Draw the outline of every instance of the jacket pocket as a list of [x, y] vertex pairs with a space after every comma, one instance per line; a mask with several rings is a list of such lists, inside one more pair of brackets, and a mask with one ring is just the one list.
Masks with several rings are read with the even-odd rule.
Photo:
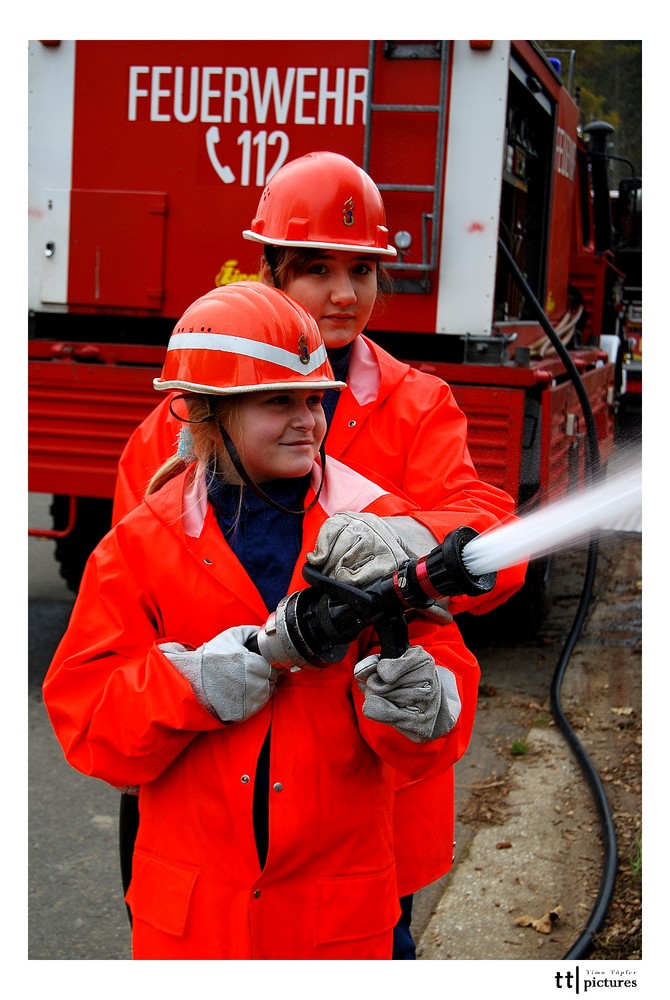
[[131, 884], [125, 897], [134, 918], [147, 922], [161, 931], [176, 936], [183, 934], [193, 889], [200, 872], [199, 866], [163, 858], [137, 849], [133, 857], [133, 870]]
[[318, 900], [315, 927], [315, 944], [332, 942], [361, 939], [375, 936], [394, 927], [400, 915], [395, 864], [383, 871], [359, 876], [325, 878], [317, 881]]

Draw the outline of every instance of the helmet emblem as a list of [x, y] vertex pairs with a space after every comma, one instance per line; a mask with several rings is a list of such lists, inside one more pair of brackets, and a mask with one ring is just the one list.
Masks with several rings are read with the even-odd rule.
[[352, 195], [344, 204], [343, 209], [343, 222], [345, 226], [352, 226], [354, 223], [354, 200]]
[[303, 332], [298, 340], [298, 354], [300, 362], [304, 364], [308, 364], [310, 360], [310, 353], [306, 336]]

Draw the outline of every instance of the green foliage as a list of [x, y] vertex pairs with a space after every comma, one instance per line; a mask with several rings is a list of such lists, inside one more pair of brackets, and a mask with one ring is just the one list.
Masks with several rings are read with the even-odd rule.
[[642, 871], [642, 849], [641, 834], [638, 833], [635, 840], [629, 860], [632, 872], [636, 875], [641, 875]]
[[514, 741], [511, 747], [511, 752], [513, 756], [522, 756], [528, 754], [530, 749], [526, 741], [522, 739], [519, 739]]
[[[569, 50], [557, 54], [562, 62], [564, 83], [570, 87], [580, 110], [580, 122], [582, 126], [596, 120], [608, 121], [616, 130], [611, 141], [611, 153], [630, 161], [633, 169], [625, 163], [613, 163], [611, 172], [614, 183], [634, 173], [642, 176], [642, 42], [638, 40], [600, 40], [539, 41], [538, 45], [550, 55], [552, 50]], [[574, 66], [574, 81], [569, 79], [570, 66]], [[569, 53], [575, 53], [573, 62]]]

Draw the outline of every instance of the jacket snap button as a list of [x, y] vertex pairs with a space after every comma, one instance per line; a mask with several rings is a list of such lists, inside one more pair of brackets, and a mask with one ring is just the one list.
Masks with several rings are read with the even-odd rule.
[[203, 560], [206, 565], [211, 565], [213, 564], [211, 559], [207, 558], [204, 558]]
[[280, 792], [283, 790], [283, 786], [281, 782], [277, 782], [273, 784], [273, 790], [276, 792]]
[[257, 899], [258, 898], [261, 896], [261, 890], [258, 889], [253, 892], [253, 897]]
[[250, 779], [249, 775], [244, 774], [245, 775], [242, 775], [240, 781], [244, 784], [250, 783]]
[[348, 422], [348, 426], [351, 428], [355, 427], [357, 422], [355, 421], [357, 420], [351, 420]]

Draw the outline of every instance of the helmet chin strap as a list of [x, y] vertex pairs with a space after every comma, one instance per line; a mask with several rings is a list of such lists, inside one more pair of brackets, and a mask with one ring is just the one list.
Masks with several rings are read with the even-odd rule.
[[314, 498], [308, 506], [302, 509], [294, 510], [285, 507], [266, 494], [259, 485], [252, 480], [244, 467], [237, 450], [229, 434], [219, 419], [214, 417], [228, 455], [237, 473], [243, 482], [247, 486], [268, 505], [284, 513], [295, 515], [301, 515], [306, 513], [314, 507], [318, 501], [324, 484], [326, 459], [324, 442], [320, 445], [319, 452], [321, 460], [321, 479]]

